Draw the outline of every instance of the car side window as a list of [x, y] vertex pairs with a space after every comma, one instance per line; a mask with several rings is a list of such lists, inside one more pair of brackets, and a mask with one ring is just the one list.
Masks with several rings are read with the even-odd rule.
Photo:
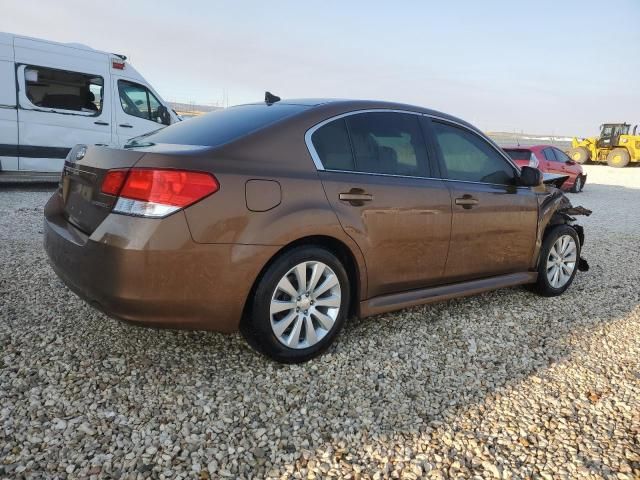
[[552, 148], [546, 148], [543, 150], [543, 154], [544, 154], [546, 160], [555, 162], [557, 161], [556, 157]]
[[446, 172], [446, 177], [452, 180], [456, 180], [507, 185], [514, 185], [516, 174], [515, 170], [488, 142], [469, 130], [448, 124], [433, 121], [432, 125], [436, 141], [439, 147]]
[[323, 126], [314, 132], [312, 136], [312, 143], [325, 169], [354, 171], [354, 161], [347, 131], [346, 124], [344, 119], [338, 119]]
[[147, 88], [142, 85], [123, 80], [118, 80], [118, 86], [120, 101], [123, 110], [126, 114], [152, 121], [158, 123], [164, 123], [160, 111], [161, 104], [154, 94], [150, 92]]
[[428, 176], [426, 144], [422, 132], [418, 116], [413, 114], [393, 112], [368, 112], [351, 115], [346, 118], [346, 123], [355, 159], [356, 170], [361, 172], [411, 176]]
[[353, 114], [330, 122], [313, 132], [311, 141], [325, 169], [334, 170], [355, 171], [365, 173], [401, 175], [406, 176], [428, 176], [427, 151], [418, 116], [394, 112], [369, 112]]
[[558, 149], [554, 149], [554, 152], [556, 157], [559, 162], [565, 163], [568, 161], [570, 161], [570, 159], [565, 153]]

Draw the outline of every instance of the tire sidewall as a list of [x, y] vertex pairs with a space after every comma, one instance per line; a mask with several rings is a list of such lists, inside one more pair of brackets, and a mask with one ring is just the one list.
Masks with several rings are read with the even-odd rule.
[[[541, 293], [546, 296], [556, 296], [561, 294], [569, 288], [573, 282], [577, 273], [581, 250], [579, 238], [575, 229], [568, 225], [563, 224], [552, 227], [547, 233], [544, 238], [539, 257], [538, 276], [537, 284]], [[556, 288], [551, 285], [547, 277], [546, 264], [550, 251], [557, 239], [564, 235], [569, 235], [573, 238], [577, 248], [576, 257], [576, 264], [570, 278], [563, 287]]]
[[[630, 160], [630, 156], [627, 150], [623, 148], [616, 148], [609, 153], [607, 157], [607, 161], [608, 165], [614, 168], [623, 168], [627, 166]], [[623, 160], [619, 164], [614, 163], [613, 159], [616, 155], [620, 155]]]
[[574, 184], [571, 190], [574, 193], [580, 193], [582, 190], [582, 177], [579, 175], [578, 175], [575, 180]]
[[[259, 280], [252, 299], [247, 320], [248, 329], [242, 329], [246, 336], [250, 332], [250, 344], [266, 355], [275, 360], [284, 363], [294, 363], [303, 362], [319, 355], [329, 347], [342, 328], [348, 315], [349, 303], [351, 296], [349, 280], [346, 270], [337, 257], [324, 248], [315, 246], [301, 246], [283, 253], [269, 266]], [[277, 284], [288, 271], [296, 265], [305, 261], [320, 261], [330, 267], [339, 279], [341, 291], [341, 301], [340, 310], [332, 329], [325, 337], [313, 346], [303, 349], [295, 349], [289, 348], [282, 344], [275, 335], [272, 329], [269, 311], [272, 297]]]

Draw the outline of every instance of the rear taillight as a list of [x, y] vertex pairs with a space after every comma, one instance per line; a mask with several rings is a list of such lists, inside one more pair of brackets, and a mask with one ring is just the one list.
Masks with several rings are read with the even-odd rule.
[[121, 189], [127, 176], [128, 170], [111, 170], [107, 172], [107, 173], [102, 183], [101, 189], [102, 193], [117, 196]]
[[128, 171], [118, 186], [121, 170], [110, 170], [103, 181], [102, 192], [118, 196], [113, 212], [146, 217], [163, 217], [187, 207], [219, 190], [219, 184], [214, 176], [208, 173], [178, 170], [133, 168]]

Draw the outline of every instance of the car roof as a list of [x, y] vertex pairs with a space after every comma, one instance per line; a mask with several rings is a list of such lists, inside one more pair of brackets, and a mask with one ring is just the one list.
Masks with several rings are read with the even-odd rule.
[[[300, 105], [309, 107], [308, 112], [315, 110], [323, 109], [346, 112], [360, 110], [371, 110], [375, 109], [392, 110], [400, 110], [426, 114], [455, 122], [464, 125], [477, 131], [479, 131], [476, 127], [461, 119], [443, 112], [418, 106], [403, 103], [374, 100], [323, 98], [302, 98], [298, 99], [282, 99], [276, 103], [286, 105]], [[248, 105], [255, 105], [264, 104], [264, 102], [255, 102]]]

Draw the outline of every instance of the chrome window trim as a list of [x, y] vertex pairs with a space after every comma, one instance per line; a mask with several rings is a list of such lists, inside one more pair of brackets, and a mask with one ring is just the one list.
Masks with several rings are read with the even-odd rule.
[[445, 180], [440, 178], [420, 176], [408, 175], [395, 174], [381, 173], [370, 172], [354, 171], [335, 169], [322, 169], [322, 171], [337, 173], [354, 174], [363, 175], [378, 176], [391, 177], [408, 178], [426, 180], [436, 180], [440, 181]]
[[510, 185], [481, 182], [468, 181], [453, 179], [430, 177], [416, 176], [393, 174], [367, 172], [332, 169], [322, 169], [322, 171], [332, 173], [338, 173], [362, 175], [375, 176], [391, 177], [406, 178], [424, 180], [432, 180], [446, 182], [452, 182], [483, 185], [506, 188], [529, 189], [530, 187], [515, 185]]
[[[520, 169], [508, 155], [495, 146], [494, 142], [481, 132], [478, 132], [459, 122], [446, 118], [431, 114], [406, 110], [377, 108], [379, 109], [366, 109], [347, 112], [328, 118], [309, 128], [305, 134], [305, 141], [307, 148], [318, 171], [329, 171], [343, 173], [349, 173], [407, 178], [413, 178], [459, 182], [486, 185], [509, 186], [509, 185], [480, 182], [467, 181], [444, 178], [442, 178], [377, 173], [330, 169], [325, 168], [312, 142], [312, 135], [321, 127], [333, 121], [353, 115], [364, 113], [402, 113], [426, 117], [447, 123], [453, 124], [479, 137], [488, 143], [490, 147], [494, 150], [514, 169], [516, 176], [519, 176]], [[527, 187], [521, 187], [516, 185], [517, 188], [529, 188]]]

